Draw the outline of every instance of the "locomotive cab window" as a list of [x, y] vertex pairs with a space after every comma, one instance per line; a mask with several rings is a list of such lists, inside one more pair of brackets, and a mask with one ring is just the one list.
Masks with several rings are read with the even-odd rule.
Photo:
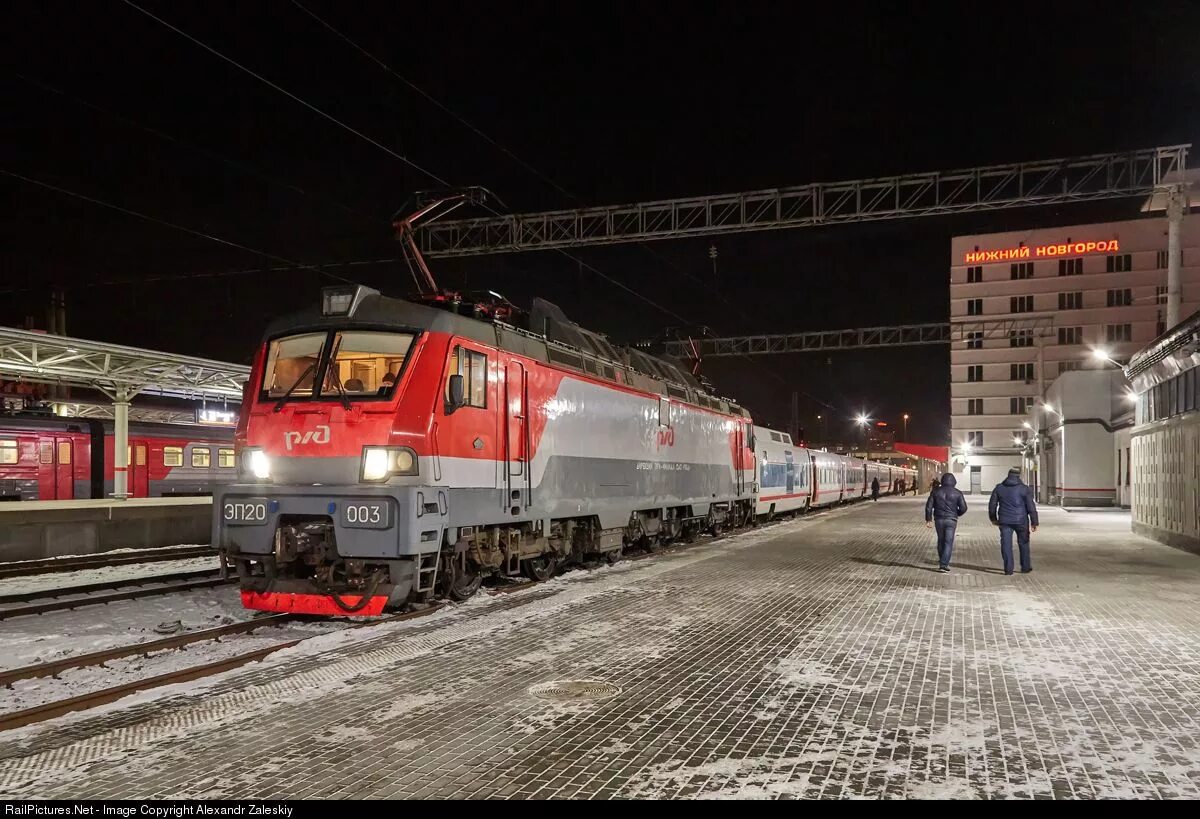
[[19, 455], [18, 442], [15, 440], [0, 440], [0, 464], [16, 464], [19, 460]]
[[163, 450], [163, 465], [170, 467], [178, 467], [183, 465], [183, 447], [166, 446]]
[[211, 450], [207, 447], [193, 447], [192, 452], [191, 461], [192, 467], [199, 468], [208, 468], [211, 463]]
[[324, 397], [337, 396], [343, 393], [349, 397], [374, 396], [390, 396], [413, 341], [413, 335], [401, 333], [349, 331], [336, 333], [333, 340], [331, 359], [327, 367], [321, 392]]
[[448, 403], [450, 398], [449, 377], [456, 374], [463, 376], [464, 398], [464, 406], [478, 408], [486, 408], [487, 378], [487, 356], [482, 353], [456, 346], [451, 353], [445, 395]]
[[272, 340], [264, 375], [263, 390], [267, 398], [278, 399], [287, 396], [312, 396], [317, 369], [326, 337], [326, 333], [310, 333]]
[[236, 466], [235, 450], [231, 449], [222, 448], [218, 450], [218, 468], [232, 468]]

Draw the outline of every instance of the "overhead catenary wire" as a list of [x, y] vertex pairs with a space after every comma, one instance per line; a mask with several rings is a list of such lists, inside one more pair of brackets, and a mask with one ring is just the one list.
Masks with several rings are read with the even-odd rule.
[[192, 236], [290, 265], [295, 268], [305, 269], [322, 274], [343, 282], [354, 283], [349, 280], [315, 266], [299, 262], [202, 231], [152, 216], [47, 182], [1, 168], [0, 173], [11, 178], [82, 201], [151, 223], [188, 234]]

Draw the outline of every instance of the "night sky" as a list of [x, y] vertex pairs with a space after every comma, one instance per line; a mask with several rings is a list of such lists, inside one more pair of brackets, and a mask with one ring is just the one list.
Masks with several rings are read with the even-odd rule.
[[[562, 208], [1075, 155], [1200, 140], [1200, 63], [1196, 61], [1197, 3], [1062, 6], [1010, 4], [949, 19], [907, 4], [835, 4], [837, 13], [804, 4], [608, 3], [483, 3], [139, 2], [143, 8], [454, 185], [486, 185], [511, 211]], [[51, 286], [67, 289], [69, 334], [246, 363], [268, 319], [312, 303], [327, 280], [315, 271], [261, 272], [278, 257], [315, 265], [397, 257], [389, 219], [413, 192], [438, 186], [433, 180], [118, 0], [85, 3], [13, 2], [6, 7], [3, 169], [244, 246], [266, 257], [132, 217], [2, 175], [0, 323], [18, 325], [31, 313], [41, 322]], [[697, 325], [732, 334], [940, 321], [947, 316], [951, 235], [1135, 217], [1138, 201], [1112, 202], [571, 251], [581, 259]], [[836, 417], [831, 433], [861, 408], [889, 422], [912, 412], [910, 439], [936, 443], [948, 438], [948, 348], [928, 347], [865, 353], [708, 361], [704, 371], [724, 393], [741, 399], [763, 421], [786, 424], [791, 389], [803, 390], [802, 418], [811, 433], [817, 411]], [[495, 289], [520, 305], [536, 294], [558, 303], [575, 321], [626, 342], [687, 326], [554, 252], [433, 261], [443, 286]], [[329, 269], [397, 296], [411, 288], [407, 269], [391, 263]], [[305, 7], [487, 136], [491, 143], [322, 26]], [[716, 278], [708, 254], [710, 243], [718, 249]]]

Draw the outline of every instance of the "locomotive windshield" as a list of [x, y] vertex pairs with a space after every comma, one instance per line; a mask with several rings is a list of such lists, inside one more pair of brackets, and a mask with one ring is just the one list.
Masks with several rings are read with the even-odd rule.
[[414, 338], [413, 334], [385, 332], [349, 330], [326, 333], [308, 333], [271, 340], [263, 383], [262, 398], [284, 400], [296, 398], [350, 398], [389, 397], [400, 375]]

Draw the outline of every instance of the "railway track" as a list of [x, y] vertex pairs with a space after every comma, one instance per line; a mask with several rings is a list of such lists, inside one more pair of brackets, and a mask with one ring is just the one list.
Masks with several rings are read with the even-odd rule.
[[102, 553], [76, 557], [33, 560], [10, 563], [0, 563], [0, 579], [124, 565], [149, 563], [209, 556], [216, 557], [216, 551], [210, 546], [191, 546], [179, 548], [161, 549], [150, 549], [112, 553]]
[[[221, 673], [264, 658], [278, 651], [295, 646], [309, 638], [301, 638], [254, 650], [216, 661], [170, 672], [21, 710], [0, 715], [0, 732], [36, 723], [77, 711], [98, 707], [116, 701], [130, 694], [166, 685], [190, 681]], [[68, 668], [96, 665], [118, 657], [131, 656], [156, 650], [152, 645], [161, 644], [162, 649], [178, 648], [183, 645], [221, 636], [212, 632], [222, 631], [227, 634], [249, 631], [265, 625], [280, 624], [285, 620], [298, 618], [285, 614], [272, 618], [263, 618], [232, 625], [242, 628], [235, 630], [221, 627], [137, 645], [14, 670], [0, 677], [8, 685], [18, 680], [59, 673], [50, 669], [55, 666], [62, 666], [58, 671]], [[426, 616], [442, 608], [443, 604], [435, 604], [423, 609], [350, 624], [343, 631]], [[179, 638], [194, 638], [183, 641]]]
[[[0, 605], [12, 603], [27, 603], [23, 605], [0, 608], [0, 620], [17, 617], [72, 609], [196, 589], [210, 588], [235, 582], [234, 578], [223, 577], [217, 568], [171, 574], [131, 578], [16, 594], [0, 596]], [[110, 591], [105, 594], [93, 594], [102, 591]]]

